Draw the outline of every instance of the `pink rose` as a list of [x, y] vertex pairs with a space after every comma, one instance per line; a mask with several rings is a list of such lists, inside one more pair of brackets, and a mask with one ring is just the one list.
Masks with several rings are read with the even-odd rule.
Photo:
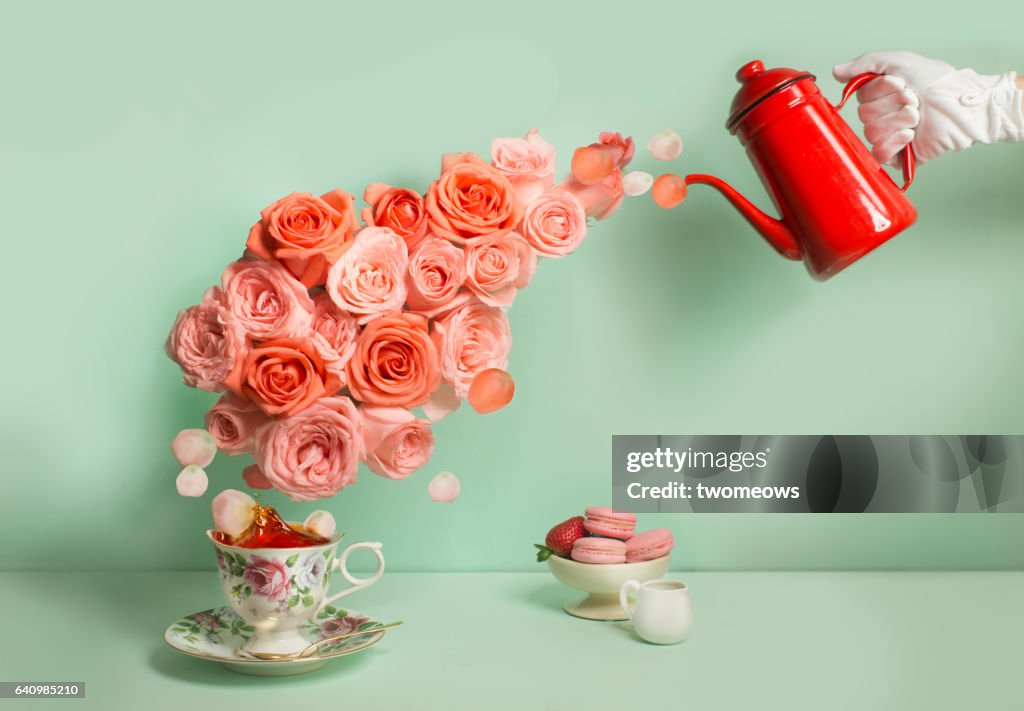
[[411, 312], [396, 312], [381, 316], [369, 323], [358, 337], [355, 352], [347, 364], [348, 385], [353, 397], [361, 402], [373, 405], [401, 407], [413, 407], [424, 404], [441, 383], [437, 350], [428, 332], [427, 317]]
[[280, 339], [262, 343], [250, 350], [241, 368], [233, 370], [226, 384], [233, 392], [247, 398], [268, 415], [292, 415], [308, 407], [318, 399], [336, 393], [341, 386], [339, 377], [327, 369], [323, 360], [310, 340], [292, 339]]
[[[587, 234], [586, 214], [578, 199], [572, 193], [561, 190], [552, 190], [542, 195], [529, 205], [524, 216], [522, 228], [524, 237], [537, 252], [545, 257], [556, 258], [569, 254], [577, 248]], [[590, 189], [596, 186], [583, 186]]]
[[359, 329], [356, 319], [350, 314], [339, 309], [326, 292], [320, 291], [313, 296], [314, 311], [312, 324], [313, 332], [312, 342], [323, 360], [327, 369], [338, 376], [342, 385], [346, 383], [345, 367], [355, 348], [355, 342]]
[[255, 432], [267, 419], [265, 414], [251, 402], [232, 393], [225, 393], [209, 410], [205, 417], [205, 427], [216, 443], [219, 450], [232, 456], [252, 451], [252, 439]]
[[205, 294], [201, 303], [179, 312], [165, 344], [165, 352], [183, 371], [185, 385], [209, 391], [218, 392], [226, 389], [224, 382], [235, 367], [240, 365], [245, 356], [245, 340], [243, 331], [221, 304], [221, 289], [212, 286]]
[[428, 229], [427, 215], [423, 197], [413, 190], [390, 186], [380, 183], [372, 183], [364, 190], [364, 200], [371, 206], [362, 211], [362, 217], [367, 226], [377, 226], [390, 228], [405, 241], [410, 252], [416, 247], [427, 233]]
[[[333, 617], [326, 620], [320, 625], [320, 639], [327, 639], [344, 635], [353, 632], [358, 631], [360, 627], [370, 621], [368, 617], [344, 616], [346, 617]], [[343, 644], [349, 640], [342, 640], [337, 643]]]
[[243, 579], [252, 589], [253, 594], [274, 601], [284, 601], [288, 596], [290, 589], [290, 576], [284, 561], [257, 555], [252, 555], [246, 563], [243, 572]]
[[293, 193], [279, 200], [261, 211], [261, 220], [251, 228], [246, 246], [253, 254], [267, 261], [277, 260], [307, 288], [324, 284], [328, 267], [335, 262], [350, 245], [358, 226], [352, 195], [340, 190], [334, 190], [318, 198], [308, 193]]
[[467, 248], [465, 257], [467, 273], [467, 285], [486, 305], [506, 308], [512, 304], [518, 289], [525, 287], [532, 278], [537, 266], [537, 255], [520, 235], [512, 232], [506, 234], [480, 238]]
[[406, 299], [406, 273], [408, 266], [408, 252], [405, 242], [388, 227], [367, 227], [358, 234], [353, 245], [330, 269], [327, 280], [327, 292], [338, 307], [357, 316], [361, 325], [379, 314], [400, 309]]
[[453, 302], [466, 279], [466, 259], [463, 251], [449, 241], [429, 236], [410, 255], [408, 274], [407, 304], [410, 310], [425, 312], [431, 315], [438, 310], [443, 309]]
[[522, 205], [527, 205], [539, 195], [553, 186], [555, 178], [555, 158], [556, 152], [553, 146], [540, 137], [538, 130], [534, 128], [529, 131], [525, 138], [497, 138], [492, 141], [491, 148], [492, 165], [505, 175], [515, 189]]
[[439, 352], [442, 377], [454, 387], [456, 395], [461, 399], [466, 398], [473, 379], [477, 373], [492, 368], [507, 369], [508, 357], [511, 346], [511, 330], [506, 315], [499, 309], [487, 306], [479, 302], [471, 302], [451, 312], [435, 321], [432, 336]]
[[442, 161], [442, 175], [429, 186], [425, 202], [431, 229], [435, 235], [460, 244], [467, 244], [482, 236], [510, 231], [518, 225], [522, 216], [522, 204], [507, 177], [472, 153], [446, 154]]
[[362, 416], [364, 447], [368, 468], [378, 475], [393, 479], [403, 479], [427, 464], [434, 450], [434, 438], [428, 422], [419, 419], [406, 408], [362, 406], [360, 410]]
[[609, 176], [594, 184], [586, 185], [578, 181], [571, 174], [558, 188], [570, 193], [576, 197], [584, 209], [586, 216], [600, 221], [609, 217], [619, 208], [624, 196], [624, 190], [621, 171], [615, 169]]
[[257, 432], [254, 459], [270, 484], [294, 501], [310, 501], [331, 496], [356, 481], [359, 461], [363, 453], [361, 419], [357, 408], [347, 396], [324, 397], [305, 410], [289, 417], [271, 421]]
[[259, 341], [307, 335], [312, 320], [313, 304], [305, 287], [295, 279], [279, 264], [251, 258], [237, 261], [227, 267], [222, 276], [223, 299], [225, 306], [251, 339]]
[[631, 160], [635, 151], [635, 144], [631, 137], [624, 137], [618, 133], [604, 132], [599, 135], [599, 142], [590, 145], [599, 148], [608, 154], [616, 168], [605, 178], [594, 184], [583, 184], [571, 174], [566, 179], [560, 187], [575, 195], [583, 207], [587, 217], [592, 217], [597, 220], [605, 219], [615, 212], [621, 204], [624, 194], [621, 171]]

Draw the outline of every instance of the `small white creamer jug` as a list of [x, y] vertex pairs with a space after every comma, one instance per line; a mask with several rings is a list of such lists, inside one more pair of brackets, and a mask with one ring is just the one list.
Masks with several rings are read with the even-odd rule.
[[[642, 639], [654, 644], [676, 644], [685, 640], [689, 635], [692, 625], [692, 610], [688, 587], [684, 583], [665, 579], [660, 579], [641, 583], [631, 580], [623, 584], [620, 590], [620, 602], [623, 609], [633, 622], [635, 631]], [[628, 597], [632, 593], [636, 594], [635, 610], [631, 610]]]

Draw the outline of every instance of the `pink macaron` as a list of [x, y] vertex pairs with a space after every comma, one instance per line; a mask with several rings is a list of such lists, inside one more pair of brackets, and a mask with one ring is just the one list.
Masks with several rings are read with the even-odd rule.
[[624, 540], [632, 538], [636, 523], [636, 516], [630, 513], [613, 511], [610, 507], [588, 507], [585, 512], [586, 518], [583, 525], [585, 530], [595, 535]]
[[669, 554], [674, 546], [674, 539], [670, 530], [666, 528], [658, 528], [638, 534], [626, 542], [626, 561], [630, 563], [652, 560]]
[[575, 541], [571, 553], [571, 559], [583, 563], [606, 564], [614, 564], [626, 562], [627, 545], [624, 541], [607, 538], [583, 537]]

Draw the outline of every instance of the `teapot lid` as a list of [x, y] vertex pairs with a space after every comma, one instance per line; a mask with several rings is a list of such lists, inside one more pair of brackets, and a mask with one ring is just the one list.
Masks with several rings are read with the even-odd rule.
[[729, 116], [726, 126], [731, 132], [744, 116], [760, 102], [789, 85], [806, 78], [815, 79], [809, 72], [785, 68], [766, 69], [762, 61], [754, 60], [742, 66], [736, 73], [736, 79], [741, 85], [732, 102]]

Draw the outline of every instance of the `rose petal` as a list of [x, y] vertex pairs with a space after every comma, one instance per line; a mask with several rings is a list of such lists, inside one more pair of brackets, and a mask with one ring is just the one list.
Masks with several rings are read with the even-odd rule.
[[656, 204], [663, 209], [671, 209], [682, 203], [687, 195], [687, 186], [684, 179], [678, 175], [672, 174], [665, 174], [658, 177], [654, 182], [652, 190], [652, 196]]
[[649, 151], [656, 160], [669, 161], [677, 159], [681, 154], [683, 147], [682, 139], [676, 132], [670, 129], [666, 129], [659, 132], [652, 137], [647, 145]]
[[652, 186], [654, 179], [651, 174], [641, 171], [634, 171], [627, 174], [623, 177], [622, 184], [624, 193], [629, 196], [637, 196], [645, 194]]
[[208, 466], [212, 461], [217, 451], [217, 446], [215, 440], [205, 429], [187, 429], [179, 432], [172, 442], [171, 449], [178, 462], [184, 467], [191, 465], [202, 468]]
[[246, 493], [233, 489], [227, 489], [219, 494], [212, 500], [211, 505], [215, 529], [232, 536], [237, 536], [244, 532], [252, 522], [254, 515], [255, 500]]
[[579, 182], [585, 185], [590, 185], [598, 183], [610, 175], [616, 168], [615, 158], [610, 151], [599, 145], [591, 145], [578, 148], [574, 153], [571, 164], [572, 173]]
[[468, 401], [475, 411], [481, 414], [486, 414], [497, 411], [507, 405], [513, 399], [515, 386], [513, 378], [505, 371], [496, 367], [479, 372], [474, 378], [470, 386], [468, 394]]
[[248, 466], [243, 470], [242, 475], [243, 479], [250, 488], [257, 489], [268, 489], [272, 488], [272, 484], [258, 465], [253, 464]]
[[451, 472], [442, 472], [433, 478], [428, 488], [428, 492], [432, 500], [443, 503], [452, 503], [459, 496], [460, 490], [460, 483], [458, 477]]
[[187, 465], [179, 474], [176, 479], [176, 485], [179, 495], [190, 497], [198, 497], [203, 495], [206, 491], [208, 487], [208, 478], [205, 472], [201, 467], [194, 465]]
[[423, 406], [424, 415], [432, 422], [438, 422], [457, 410], [461, 406], [461, 401], [458, 397], [452, 385], [448, 383], [442, 383], [436, 391], [432, 394], [430, 399]]
[[316, 510], [309, 515], [304, 523], [304, 527], [310, 532], [325, 538], [331, 538], [334, 534], [336, 530], [336, 520], [330, 512], [323, 510]]

